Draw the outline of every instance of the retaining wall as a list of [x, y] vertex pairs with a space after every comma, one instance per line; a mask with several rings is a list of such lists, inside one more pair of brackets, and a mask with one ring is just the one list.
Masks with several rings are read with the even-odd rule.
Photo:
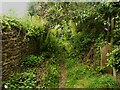
[[2, 31], [2, 79], [5, 80], [11, 75], [16, 72], [21, 70], [20, 69], [19, 63], [23, 55], [24, 55], [32, 53], [33, 54], [34, 52], [35, 54], [37, 50], [36, 49], [36, 43], [34, 39], [32, 38], [25, 38], [25, 33], [22, 31], [15, 29], [11, 29], [13, 30], [6, 30]]

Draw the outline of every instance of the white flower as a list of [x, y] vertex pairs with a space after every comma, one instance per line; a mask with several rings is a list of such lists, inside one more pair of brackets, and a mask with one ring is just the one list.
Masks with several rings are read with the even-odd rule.
[[8, 86], [6, 85], [4, 85], [4, 88], [8, 88]]

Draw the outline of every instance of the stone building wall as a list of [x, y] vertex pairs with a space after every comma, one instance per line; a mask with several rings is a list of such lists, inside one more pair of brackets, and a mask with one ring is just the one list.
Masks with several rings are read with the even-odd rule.
[[22, 55], [33, 53], [33, 54], [36, 53], [36, 44], [34, 39], [30, 38], [25, 38], [25, 33], [22, 32], [22, 31], [15, 29], [10, 30], [2, 31], [2, 79], [5, 80], [11, 75], [15, 72], [19, 71], [20, 70], [19, 63], [20, 59], [21, 61]]

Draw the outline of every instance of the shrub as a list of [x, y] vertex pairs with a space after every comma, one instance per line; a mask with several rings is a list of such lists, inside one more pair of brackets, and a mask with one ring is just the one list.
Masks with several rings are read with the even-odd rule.
[[99, 73], [103, 73], [103, 72], [105, 68], [104, 66], [98, 66], [94, 69]]
[[0, 16], [0, 21], [2, 25], [1, 27], [3, 31], [6, 30], [10, 30], [14, 28], [16, 28], [20, 30], [22, 29], [22, 24], [20, 23], [18, 18], [12, 16], [6, 15], [2, 16]]
[[7, 88], [12, 90], [13, 88], [13, 90], [16, 89], [20, 88], [24, 89], [27, 88], [25, 89], [30, 88], [36, 88], [37, 82], [35, 74], [32, 72], [25, 72], [21, 73], [18, 73], [12, 77], [7, 81], [4, 83], [4, 88]]
[[118, 70], [120, 70], [120, 57], [119, 59], [120, 55], [120, 47], [118, 46], [116, 46], [114, 50], [112, 52], [108, 53], [108, 55], [110, 58], [110, 60], [108, 60], [108, 65], [112, 67], [114, 67]]
[[73, 36], [71, 40], [72, 40], [71, 43], [72, 41], [71, 45], [72, 44], [74, 48], [77, 52], [74, 52], [78, 54], [80, 53], [81, 57], [84, 57], [85, 54], [88, 49], [89, 48], [90, 48], [94, 40], [93, 34], [87, 34], [83, 32], [79, 32], [74, 36]]
[[27, 56], [24, 60], [23, 58], [22, 64], [25, 66], [32, 66], [30, 67], [38, 65], [42, 62], [43, 58], [44, 57], [39, 57], [34, 55], [31, 55]]

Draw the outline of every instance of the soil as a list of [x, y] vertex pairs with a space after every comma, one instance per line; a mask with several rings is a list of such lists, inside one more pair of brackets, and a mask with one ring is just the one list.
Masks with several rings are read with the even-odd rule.
[[62, 63], [60, 66], [60, 70], [61, 74], [60, 81], [59, 88], [65, 88], [65, 84], [67, 76], [66, 73], [65, 64]]

